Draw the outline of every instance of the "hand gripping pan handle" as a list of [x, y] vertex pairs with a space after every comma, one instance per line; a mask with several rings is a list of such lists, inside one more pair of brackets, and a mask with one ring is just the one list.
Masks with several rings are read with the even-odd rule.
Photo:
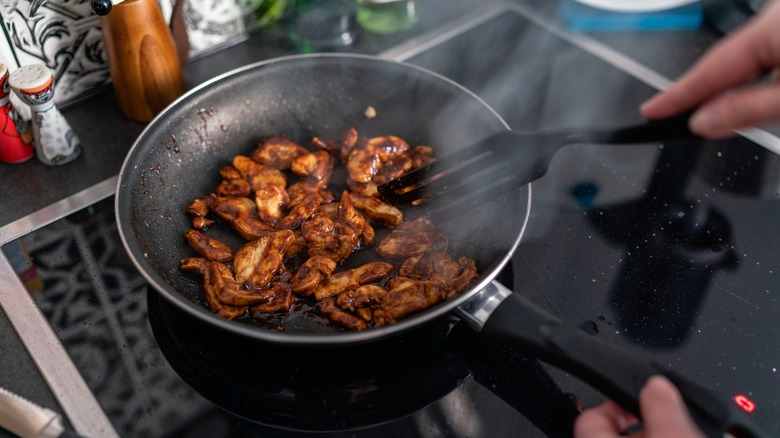
[[654, 362], [646, 356], [610, 345], [572, 325], [563, 322], [520, 295], [494, 281], [457, 310], [460, 317], [476, 330], [496, 341], [521, 348], [541, 360], [573, 374], [594, 387], [639, 418], [640, 414], [638, 396], [640, 390], [651, 376], [663, 375], [678, 387], [693, 420], [706, 436], [721, 438], [728, 432], [736, 437], [767, 437], [746, 415], [731, 404], [727, 404], [713, 392]]

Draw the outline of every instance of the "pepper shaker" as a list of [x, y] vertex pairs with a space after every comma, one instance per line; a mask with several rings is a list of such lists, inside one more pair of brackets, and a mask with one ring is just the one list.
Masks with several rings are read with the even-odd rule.
[[9, 83], [14, 92], [20, 99], [31, 107], [32, 113], [32, 129], [35, 142], [35, 149], [38, 159], [45, 164], [53, 166], [63, 165], [72, 161], [80, 155], [81, 151], [80, 141], [65, 118], [56, 107], [53, 101], [54, 93], [54, 84], [52, 74], [48, 67], [42, 64], [31, 64], [19, 68], [10, 74]]
[[0, 131], [0, 162], [9, 163], [19, 163], [25, 161], [35, 155], [34, 148], [32, 142], [32, 134], [26, 121], [15, 110], [10, 100], [10, 86], [8, 82], [8, 70], [5, 65], [0, 63], [0, 126], [2, 126], [2, 131]]
[[91, 0], [92, 11], [101, 16], [101, 27], [103, 38], [103, 49], [106, 56], [118, 104], [124, 115], [132, 120], [149, 121], [186, 90], [180, 62], [172, 35], [166, 24], [159, 6], [155, 0]]

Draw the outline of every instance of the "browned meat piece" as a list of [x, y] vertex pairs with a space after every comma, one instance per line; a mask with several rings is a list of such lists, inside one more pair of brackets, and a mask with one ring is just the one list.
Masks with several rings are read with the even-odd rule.
[[200, 230], [204, 230], [213, 224], [214, 222], [213, 220], [205, 218], [204, 216], [196, 216], [193, 220], [192, 222], [193, 228]]
[[284, 207], [289, 201], [289, 197], [285, 189], [279, 186], [266, 186], [255, 192], [255, 200], [258, 211], [258, 218], [265, 223], [271, 226], [276, 226], [279, 220], [284, 214]]
[[401, 211], [395, 207], [382, 201], [378, 198], [354, 194], [350, 194], [350, 199], [355, 208], [363, 212], [372, 220], [385, 225], [395, 226], [400, 224], [403, 220], [403, 215]]
[[191, 230], [184, 234], [185, 239], [195, 251], [207, 259], [212, 261], [227, 262], [231, 261], [233, 258], [232, 250], [224, 243], [218, 240], [205, 235], [197, 230]]
[[187, 212], [195, 216], [202, 217], [207, 215], [210, 209], [212, 203], [216, 197], [216, 195], [206, 195], [208, 196], [203, 196], [196, 199], [187, 207]]
[[336, 225], [328, 216], [318, 214], [313, 216], [312, 218], [302, 223], [300, 228], [302, 235], [306, 241], [313, 245], [317, 246], [325, 243], [332, 239], [332, 237], [335, 233]]
[[399, 276], [417, 280], [430, 280], [437, 270], [437, 265], [444, 262], [451, 262], [452, 260], [448, 253], [444, 251], [431, 251], [411, 257], [403, 262], [399, 269]]
[[402, 138], [390, 135], [389, 136], [379, 137], [375, 137], [368, 140], [365, 147], [369, 149], [379, 156], [382, 161], [384, 162], [410, 149], [409, 146]]
[[357, 309], [375, 306], [379, 303], [381, 299], [388, 291], [384, 288], [380, 286], [371, 284], [367, 284], [359, 287], [353, 290], [349, 290], [339, 295], [336, 300], [336, 304], [340, 307], [352, 311], [356, 311]]
[[282, 170], [289, 169], [293, 160], [310, 152], [307, 149], [288, 139], [283, 136], [278, 135], [270, 137], [263, 142], [258, 147], [253, 153], [251, 158], [256, 162]]
[[373, 310], [369, 308], [359, 308], [355, 310], [355, 312], [360, 318], [367, 322], [371, 322], [373, 318]]
[[216, 192], [219, 196], [238, 196], [247, 197], [251, 192], [251, 186], [245, 179], [239, 178], [240, 179], [223, 180], [221, 184], [217, 187]]
[[218, 262], [210, 262], [209, 269], [204, 270], [204, 296], [212, 312], [218, 316], [228, 319], [233, 319], [241, 316], [246, 313], [247, 306], [236, 306], [225, 304], [219, 299], [219, 293], [218, 284], [216, 287], [213, 283], [211, 271], [211, 264], [221, 264]]
[[446, 262], [439, 267], [440, 271], [441, 279], [434, 275], [433, 280], [440, 282], [442, 290], [445, 294], [445, 299], [450, 299], [459, 294], [469, 286], [478, 276], [475, 260], [462, 256], [456, 261]]
[[346, 163], [350, 154], [352, 150], [356, 145], [358, 140], [358, 133], [354, 128], [350, 128], [342, 132], [341, 146], [340, 149], [339, 158], [342, 163]]
[[254, 192], [268, 185], [276, 185], [284, 188], [287, 184], [286, 176], [279, 170], [273, 167], [261, 164], [245, 156], [238, 155], [233, 158], [233, 165], [250, 184]]
[[281, 282], [273, 282], [269, 290], [273, 291], [273, 297], [267, 302], [253, 305], [249, 308], [252, 315], [274, 313], [289, 312], [295, 302], [295, 297], [291, 290], [291, 286], [289, 283]]
[[245, 306], [263, 302], [267, 302], [273, 298], [274, 292], [269, 289], [243, 289], [241, 284], [235, 280], [231, 271], [226, 265], [218, 262], [210, 262], [209, 269], [209, 274], [210, 284], [219, 301], [224, 304], [234, 306]]
[[322, 315], [334, 322], [341, 325], [346, 328], [355, 331], [365, 330], [367, 326], [366, 322], [356, 316], [337, 307], [334, 299], [328, 298], [317, 303], [316, 308]]
[[308, 252], [310, 256], [321, 256], [329, 258], [338, 262], [350, 255], [359, 241], [359, 236], [355, 230], [351, 226], [332, 220], [325, 214], [316, 214], [311, 219], [304, 222], [301, 226], [301, 232], [307, 243], [309, 248]]
[[225, 166], [220, 169], [219, 173], [222, 178], [226, 180], [230, 180], [239, 179], [243, 178], [240, 172], [235, 168], [231, 166]]
[[318, 216], [324, 216], [332, 220], [337, 221], [339, 217], [338, 214], [339, 203], [332, 202], [328, 203], [324, 203], [319, 206], [316, 211], [313, 217]]
[[389, 276], [393, 269], [393, 264], [382, 262], [370, 262], [354, 269], [348, 269], [331, 275], [322, 281], [314, 293], [317, 300], [338, 295], [346, 291], [357, 288], [363, 285], [377, 282], [384, 279]]
[[287, 205], [288, 210], [294, 208], [309, 197], [316, 194], [322, 197], [322, 202], [325, 203], [331, 202], [335, 197], [329, 191], [323, 190], [323, 186], [322, 182], [317, 182], [309, 180], [302, 180], [293, 184], [287, 188], [287, 192], [290, 199]]
[[318, 194], [312, 194], [306, 198], [300, 203], [293, 208], [290, 212], [279, 221], [279, 227], [290, 230], [299, 228], [303, 222], [311, 217], [322, 202], [322, 197]]
[[285, 257], [290, 257], [299, 253], [307, 249], [308, 245], [305, 239], [302, 235], [300, 230], [294, 230], [294, 240], [289, 244], [286, 252], [285, 253]]
[[341, 144], [339, 142], [332, 140], [327, 140], [327, 141], [315, 136], [311, 140], [311, 144], [318, 149], [322, 150], [334, 155], [339, 155], [340, 151]]
[[335, 162], [334, 158], [326, 151], [323, 150], [300, 156], [293, 161], [291, 165], [291, 171], [297, 175], [310, 178], [319, 181], [327, 181], [333, 170]]
[[195, 273], [203, 277], [209, 268], [209, 260], [202, 258], [190, 257], [192, 258], [186, 258], [181, 260], [180, 265], [182, 270]]
[[347, 184], [349, 189], [351, 193], [358, 194], [365, 196], [378, 196], [379, 194], [376, 183], [372, 181], [367, 183], [358, 183], [348, 178]]
[[365, 142], [357, 146], [351, 151], [346, 164], [350, 179], [359, 183], [367, 183], [373, 180], [374, 176], [378, 173], [381, 165], [381, 161], [379, 155], [365, 147]]
[[417, 146], [408, 152], [409, 157], [412, 159], [412, 165], [411, 169], [417, 169], [428, 165], [435, 161], [436, 161], [432, 149], [428, 146], [424, 146], [420, 145], [422, 146]]
[[311, 295], [324, 277], [330, 276], [337, 266], [335, 261], [329, 258], [322, 256], [313, 256], [308, 259], [300, 268], [297, 273], [293, 276], [291, 281], [292, 285], [292, 291], [296, 293], [307, 295]]
[[426, 281], [413, 280], [403, 277], [396, 277], [388, 283], [388, 292], [381, 299], [378, 308], [374, 310], [374, 325], [378, 327], [389, 324], [395, 323], [399, 319], [411, 313], [421, 311], [439, 302], [443, 298], [438, 286], [434, 282]]
[[250, 289], [261, 289], [266, 288], [282, 265], [283, 257], [287, 246], [294, 238], [293, 232], [289, 230], [283, 230], [261, 237], [244, 245], [235, 255], [234, 265], [236, 274], [236, 281], [240, 284], [247, 283]]
[[257, 217], [257, 209], [255, 204], [250, 198], [234, 197], [217, 197], [212, 205], [212, 211], [228, 223], [246, 240], [254, 240], [260, 237], [268, 234], [274, 231], [274, 229], [260, 221]]
[[445, 251], [448, 245], [447, 236], [428, 219], [422, 217], [411, 221], [402, 223], [380, 242], [377, 248], [377, 253], [382, 257], [389, 260], [402, 260], [422, 253], [426, 251]]
[[377, 173], [379, 172], [383, 162], [387, 161], [409, 149], [409, 145], [401, 138], [393, 136], [386, 136], [382, 137], [376, 137], [360, 142], [352, 149], [347, 160], [347, 168], [350, 178], [359, 183], [366, 183], [372, 180]]
[[363, 238], [363, 244], [369, 246], [374, 243], [375, 231], [372, 226], [368, 223], [363, 215], [354, 208], [350, 197], [348, 191], [344, 191], [338, 206], [338, 215], [341, 222], [350, 226]]
[[408, 154], [401, 154], [383, 162], [379, 173], [374, 177], [373, 181], [380, 185], [386, 183], [403, 175], [412, 169], [413, 164], [413, 160]]
[[475, 261], [465, 256], [460, 257], [456, 262], [445, 252], [440, 252], [427, 252], [421, 255], [409, 258], [399, 267], [399, 276], [417, 280], [429, 280], [437, 284], [447, 299], [454, 297], [470, 285], [478, 276]]

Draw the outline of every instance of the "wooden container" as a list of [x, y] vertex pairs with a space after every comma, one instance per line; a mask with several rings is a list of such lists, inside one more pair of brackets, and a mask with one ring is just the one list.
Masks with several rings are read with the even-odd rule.
[[127, 0], [114, 5], [110, 13], [101, 19], [104, 48], [119, 107], [128, 118], [140, 121], [149, 121], [163, 109], [182, 94], [186, 89], [180, 63], [172, 36], [162, 16], [161, 10], [155, 0]]

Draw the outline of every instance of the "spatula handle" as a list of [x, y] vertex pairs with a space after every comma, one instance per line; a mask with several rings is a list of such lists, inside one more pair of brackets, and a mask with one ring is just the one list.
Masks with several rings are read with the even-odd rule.
[[482, 328], [481, 333], [497, 341], [519, 346], [544, 361], [572, 373], [602, 392], [623, 407], [639, 417], [638, 393], [652, 375], [663, 375], [670, 379], [679, 389], [694, 421], [707, 436], [721, 438], [726, 431], [736, 432], [735, 437], [766, 437], [748, 418], [708, 390], [665, 368], [642, 355], [604, 343], [574, 326], [559, 320], [517, 293], [512, 293], [494, 310]]

